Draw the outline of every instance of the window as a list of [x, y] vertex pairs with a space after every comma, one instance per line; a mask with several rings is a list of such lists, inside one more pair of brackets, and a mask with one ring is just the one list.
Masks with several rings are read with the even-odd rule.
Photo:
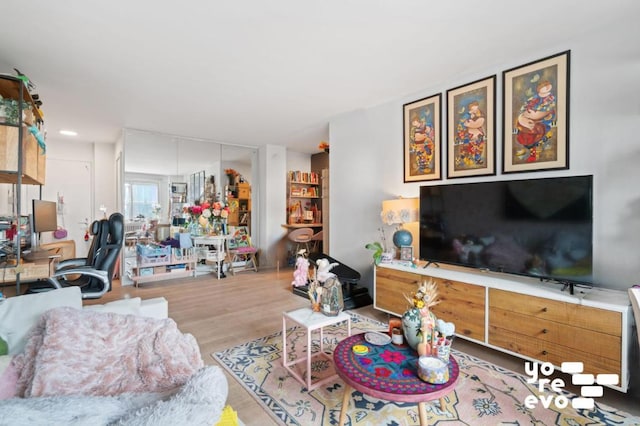
[[157, 183], [149, 182], [126, 182], [125, 187], [124, 196], [125, 200], [124, 205], [124, 215], [127, 220], [134, 220], [137, 218], [143, 218], [152, 219], [154, 206], [159, 205], [159, 187]]

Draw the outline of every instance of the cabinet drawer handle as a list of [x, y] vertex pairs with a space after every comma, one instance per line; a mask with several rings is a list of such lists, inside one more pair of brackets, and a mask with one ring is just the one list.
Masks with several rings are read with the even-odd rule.
[[546, 355], [549, 353], [545, 350], [543, 350], [542, 353], [542, 355]]
[[543, 335], [544, 334], [547, 334], [548, 332], [548, 331], [546, 328], [542, 330]]
[[548, 310], [548, 308], [547, 307], [543, 307], [542, 310], [542, 312], [547, 312]]

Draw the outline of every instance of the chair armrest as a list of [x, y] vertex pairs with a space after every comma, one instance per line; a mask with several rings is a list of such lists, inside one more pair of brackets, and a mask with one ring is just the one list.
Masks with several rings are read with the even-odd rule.
[[72, 267], [78, 267], [86, 265], [87, 258], [74, 258], [72, 259], [68, 259], [57, 262], [55, 267], [56, 271], [64, 268], [64, 269]]
[[77, 268], [72, 268], [54, 272], [48, 280], [51, 284], [57, 288], [61, 288], [62, 286], [58, 280], [59, 277], [63, 277], [67, 275], [74, 274], [86, 275], [89, 276], [94, 277], [102, 281], [104, 287], [100, 290], [95, 292], [82, 292], [82, 299], [91, 298], [99, 298], [110, 290], [110, 280], [107, 271], [96, 270], [90, 267], [79, 267]]

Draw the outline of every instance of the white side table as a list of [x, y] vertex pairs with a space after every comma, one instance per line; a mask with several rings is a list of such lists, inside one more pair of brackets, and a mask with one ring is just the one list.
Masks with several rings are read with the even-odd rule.
[[[313, 357], [323, 357], [332, 362], [332, 356], [323, 352], [323, 327], [340, 323], [346, 320], [347, 324], [347, 336], [351, 336], [351, 328], [350, 315], [344, 312], [336, 316], [327, 316], [319, 312], [314, 312], [309, 308], [301, 308], [296, 310], [283, 313], [283, 329], [282, 333], [283, 339], [283, 365], [293, 377], [307, 387], [307, 391], [311, 391], [317, 387], [334, 379], [336, 374], [322, 379], [311, 384], [311, 362]], [[288, 362], [287, 353], [287, 320], [291, 321], [305, 328], [307, 337], [307, 350], [305, 355]], [[319, 329], [320, 333], [320, 350], [317, 352], [311, 352], [312, 332]], [[302, 362], [306, 362], [306, 376], [305, 378], [291, 367]]]
[[211, 253], [212, 258], [211, 259], [208, 254], [206, 262], [216, 265], [217, 278], [220, 279], [222, 270], [222, 265], [227, 256], [228, 249], [227, 248], [227, 241], [232, 237], [228, 235], [208, 235], [206, 236], [192, 237], [194, 248], [195, 246], [197, 251], [199, 247], [206, 247], [210, 246], [214, 248], [214, 253]]

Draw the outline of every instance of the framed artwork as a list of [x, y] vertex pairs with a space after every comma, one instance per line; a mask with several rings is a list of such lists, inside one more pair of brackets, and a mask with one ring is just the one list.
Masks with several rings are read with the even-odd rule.
[[250, 238], [248, 228], [245, 226], [229, 226], [229, 233], [230, 237], [227, 242], [229, 250], [236, 249], [240, 247], [246, 247], [250, 246]]
[[495, 162], [496, 142], [495, 133], [495, 108], [496, 76], [494, 75], [447, 91], [447, 178], [453, 178], [475, 176], [494, 175], [496, 171]]
[[185, 183], [173, 182], [171, 185], [171, 189], [172, 193], [177, 194], [186, 194], [187, 192], [187, 183]]
[[413, 259], [413, 247], [411, 246], [401, 246], [400, 249], [400, 260], [405, 261], [412, 261]]
[[441, 94], [438, 94], [409, 103], [403, 105], [403, 126], [404, 142], [403, 147], [404, 169], [404, 182], [428, 181], [441, 179]]
[[524, 65], [503, 72], [503, 173], [510, 173], [569, 168], [569, 84], [570, 50]]

